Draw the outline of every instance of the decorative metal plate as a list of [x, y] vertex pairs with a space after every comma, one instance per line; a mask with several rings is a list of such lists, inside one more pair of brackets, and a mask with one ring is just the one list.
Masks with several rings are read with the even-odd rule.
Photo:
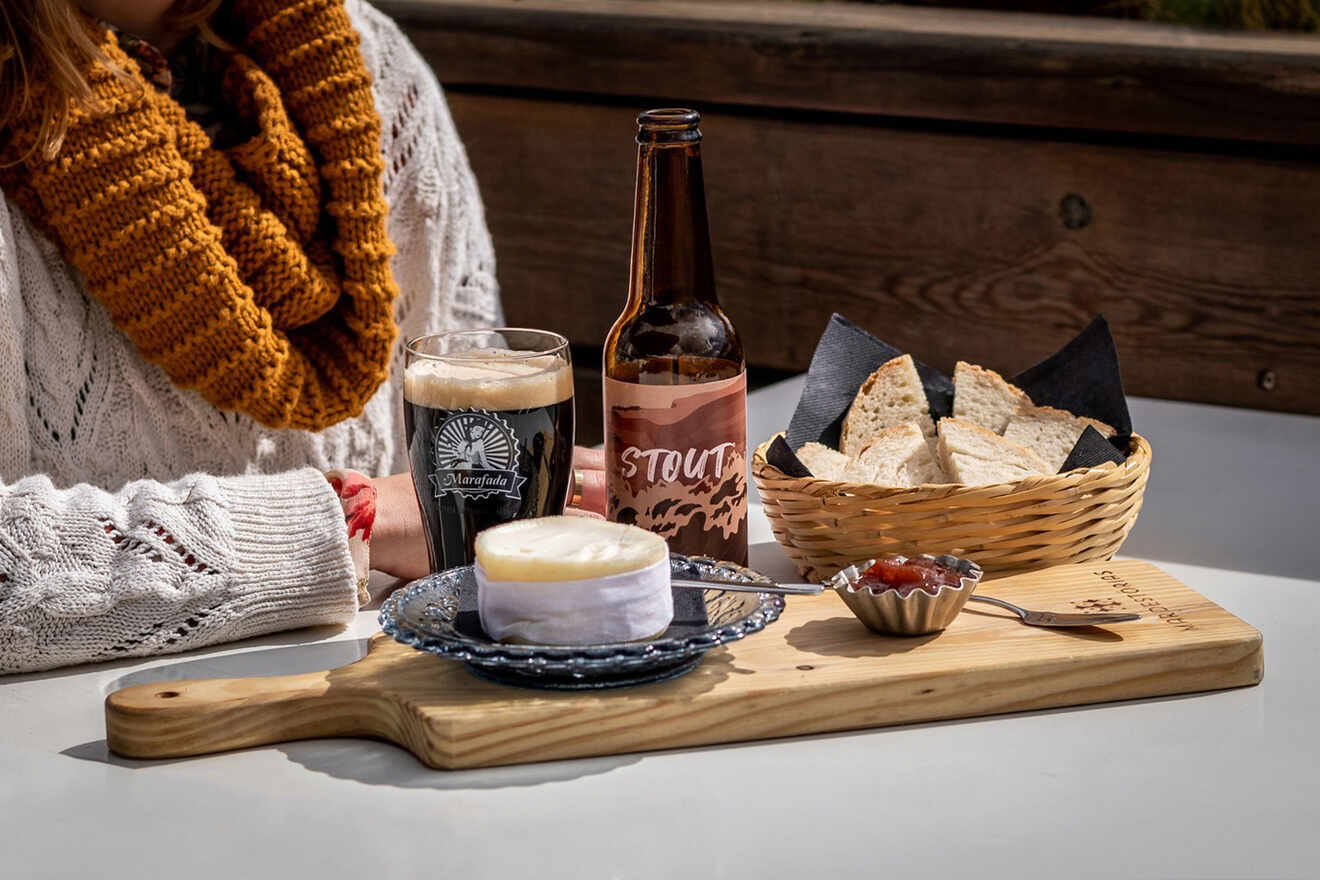
[[[646, 641], [576, 646], [506, 644], [491, 640], [481, 627], [476, 604], [477, 583], [471, 566], [463, 566], [425, 577], [396, 592], [383, 604], [378, 618], [384, 631], [403, 644], [462, 662], [478, 677], [522, 687], [575, 690], [618, 687], [670, 679], [693, 669], [707, 650], [759, 631], [779, 617], [784, 607], [783, 597], [766, 593], [738, 593], [715, 589], [706, 590], [674, 589], [675, 617], [664, 633]], [[769, 582], [766, 578], [742, 566], [706, 558], [670, 554], [673, 578], [732, 580], [747, 583]]]

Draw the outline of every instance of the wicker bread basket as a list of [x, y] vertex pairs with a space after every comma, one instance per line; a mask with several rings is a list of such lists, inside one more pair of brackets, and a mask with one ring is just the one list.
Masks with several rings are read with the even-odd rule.
[[851, 563], [889, 553], [908, 555], [949, 553], [974, 560], [992, 577], [1064, 564], [1109, 559], [1119, 549], [1139, 514], [1152, 456], [1149, 442], [1134, 433], [1126, 462], [990, 485], [929, 485], [912, 488], [891, 488], [788, 476], [767, 462], [766, 454], [773, 437], [755, 450], [751, 469], [774, 535], [805, 578], [816, 582]]

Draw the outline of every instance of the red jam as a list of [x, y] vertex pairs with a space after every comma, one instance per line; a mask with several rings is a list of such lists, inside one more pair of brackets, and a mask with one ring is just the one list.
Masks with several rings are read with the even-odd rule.
[[961, 573], [930, 558], [915, 558], [907, 559], [897, 556], [890, 556], [879, 559], [861, 574], [858, 583], [858, 589], [865, 587], [876, 593], [894, 589], [901, 596], [905, 597], [915, 590], [921, 589], [932, 595], [937, 595], [941, 586], [958, 587], [961, 581]]

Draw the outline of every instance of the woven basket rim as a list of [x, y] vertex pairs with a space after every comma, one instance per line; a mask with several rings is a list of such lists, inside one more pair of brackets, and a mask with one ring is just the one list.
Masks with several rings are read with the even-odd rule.
[[810, 494], [835, 495], [841, 493], [878, 499], [885, 499], [903, 495], [936, 495], [953, 498], [968, 492], [983, 496], [1001, 490], [1006, 495], [1022, 492], [1067, 488], [1109, 475], [1120, 468], [1136, 474], [1149, 469], [1152, 452], [1149, 442], [1138, 433], [1132, 432], [1127, 460], [1120, 464], [1109, 462], [1096, 466], [1074, 469], [1061, 474], [1031, 476], [1017, 480], [998, 483], [973, 485], [956, 483], [924, 484], [913, 487], [890, 487], [835, 481], [817, 477], [794, 477], [786, 474], [767, 461], [766, 453], [771, 443], [786, 432], [778, 431], [758, 446], [753, 455], [753, 474], [759, 483], [762, 479], [794, 481]]

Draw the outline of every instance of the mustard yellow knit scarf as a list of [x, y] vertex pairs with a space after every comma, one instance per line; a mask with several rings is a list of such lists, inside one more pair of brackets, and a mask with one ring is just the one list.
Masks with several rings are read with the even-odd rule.
[[[215, 407], [244, 412], [267, 426], [316, 430], [357, 414], [386, 377], [396, 331], [382, 180], [380, 125], [356, 34], [340, 0], [234, 0], [232, 12], [246, 40], [229, 61], [222, 86], [233, 108], [258, 135], [220, 151], [178, 103], [143, 81], [126, 82], [101, 65], [86, 70], [98, 106], [77, 111], [54, 161], [35, 155], [0, 171], [0, 184], [84, 275], [87, 286], [144, 358], [162, 367], [176, 385], [197, 390]], [[36, 108], [6, 132], [6, 153], [20, 156], [37, 132]], [[111, 32], [99, 28], [96, 35], [107, 57], [124, 72], [140, 73]]]

